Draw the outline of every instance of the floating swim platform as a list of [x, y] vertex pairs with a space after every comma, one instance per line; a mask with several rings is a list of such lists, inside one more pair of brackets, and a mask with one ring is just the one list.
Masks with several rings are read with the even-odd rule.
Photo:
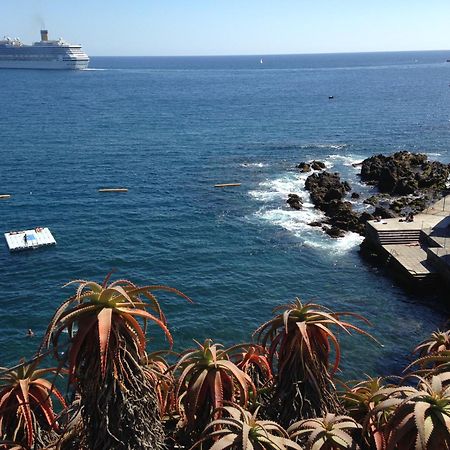
[[128, 188], [101, 188], [97, 190], [99, 191], [97, 192], [128, 192]]
[[12, 196], [10, 194], [0, 194], [0, 199], [8, 199]]
[[17, 231], [11, 231], [4, 234], [8, 247], [11, 252], [33, 249], [46, 246], [56, 245], [56, 241], [48, 228], [37, 227], [36, 229]]
[[237, 187], [241, 186], [241, 183], [224, 183], [220, 184], [216, 184], [213, 186], [217, 188], [230, 187]]

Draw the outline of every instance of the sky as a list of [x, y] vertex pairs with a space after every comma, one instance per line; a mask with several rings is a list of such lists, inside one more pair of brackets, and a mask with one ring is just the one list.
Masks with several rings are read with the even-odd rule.
[[90, 56], [121, 56], [230, 55], [249, 54], [254, 55], [386, 51], [450, 49], [450, 0], [217, 0], [78, 0], [70, 2], [66, 0], [0, 0], [0, 36], [20, 37], [26, 43], [38, 40], [41, 27], [49, 28], [50, 38], [62, 37], [72, 43], [80, 43]]

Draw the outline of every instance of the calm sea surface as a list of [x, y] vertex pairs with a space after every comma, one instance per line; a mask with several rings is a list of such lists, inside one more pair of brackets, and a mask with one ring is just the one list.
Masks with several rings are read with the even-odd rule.
[[[256, 326], [271, 317], [271, 308], [299, 296], [305, 300], [314, 300], [336, 310], [348, 310], [363, 314], [374, 323], [372, 332], [384, 345], [383, 349], [360, 336], [342, 339], [345, 377], [398, 372], [415, 344], [447, 320], [447, 311], [438, 297], [425, 298], [408, 294], [378, 270], [366, 265], [358, 255], [359, 236], [351, 235], [337, 241], [306, 225], [321, 216], [313, 209], [303, 188], [305, 179], [292, 168], [302, 160], [319, 159], [348, 179], [356, 191], [368, 196], [371, 190], [359, 184], [353, 163], [375, 153], [408, 150], [426, 152], [431, 158], [450, 163], [450, 64], [445, 62], [450, 52], [288, 56], [261, 56], [201, 58], [92, 58], [91, 70], [79, 72], [0, 70], [0, 193], [12, 193], [12, 199], [0, 202], [0, 232], [48, 225], [59, 244], [55, 247], [11, 255], [3, 243], [0, 248], [0, 365], [13, 364], [20, 356], [31, 357], [56, 306], [74, 291], [70, 288], [60, 289], [65, 282], [78, 278], [100, 280], [113, 268], [116, 276], [137, 282], [165, 284], [179, 288], [195, 300], [193, 306], [175, 297], [161, 296], [179, 350], [209, 336], [227, 345], [248, 340]], [[305, 197], [305, 210], [298, 212], [286, 208], [285, 201], [291, 191]], [[98, 187], [127, 186], [128, 194], [99, 195]], [[242, 187], [223, 190], [213, 188], [214, 183], [241, 182]], [[151, 350], [166, 345], [157, 331], [150, 342]], [[24, 337], [28, 327], [35, 331], [36, 338]]]

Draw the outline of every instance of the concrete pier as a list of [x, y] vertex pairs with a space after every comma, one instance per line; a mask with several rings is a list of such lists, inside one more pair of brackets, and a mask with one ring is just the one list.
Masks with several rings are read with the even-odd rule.
[[422, 284], [432, 282], [443, 281], [450, 286], [450, 195], [448, 195], [420, 214], [417, 214], [412, 222], [402, 221], [398, 218], [385, 219], [378, 221], [368, 221], [366, 225], [366, 243], [377, 251], [396, 272], [404, 277], [409, 281], [413, 281]]

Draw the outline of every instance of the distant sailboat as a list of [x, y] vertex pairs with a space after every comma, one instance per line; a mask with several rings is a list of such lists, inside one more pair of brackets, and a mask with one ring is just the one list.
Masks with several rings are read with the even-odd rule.
[[260, 64], [263, 64], [263, 59], [261, 57], [260, 62]]

